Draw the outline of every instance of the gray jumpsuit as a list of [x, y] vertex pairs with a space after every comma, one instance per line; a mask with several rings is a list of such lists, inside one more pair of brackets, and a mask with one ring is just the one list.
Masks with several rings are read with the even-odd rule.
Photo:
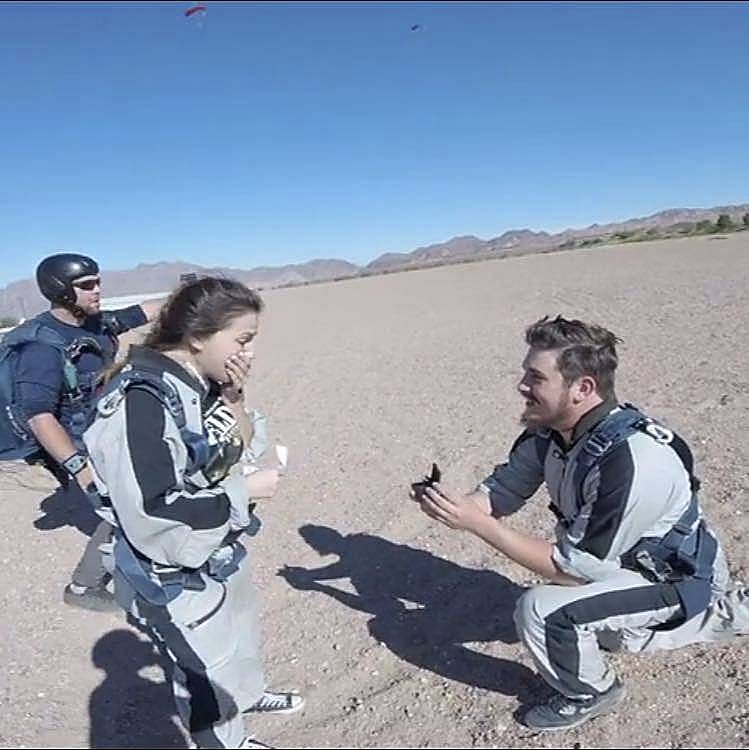
[[644, 537], [662, 538], [688, 509], [692, 496], [689, 475], [675, 450], [643, 432], [636, 432], [606, 454], [586, 475], [581, 491], [576, 485], [576, 466], [588, 435], [608, 414], [619, 408], [613, 399], [586, 414], [576, 428], [568, 448], [553, 431], [524, 432], [517, 440], [506, 463], [498, 466], [478, 487], [489, 496], [494, 517], [512, 514], [545, 483], [551, 498], [550, 508], [557, 517], [552, 557], [559, 570], [583, 581], [580, 586], [542, 585], [532, 588], [519, 599], [514, 615], [519, 637], [527, 647], [541, 675], [553, 688], [570, 698], [589, 698], [609, 690], [616, 676], [601, 654], [601, 645], [613, 650], [621, 648], [636, 652], [674, 648], [698, 641], [720, 640], [737, 632], [748, 632], [743, 591], [727, 594], [728, 570], [719, 544], [713, 561], [712, 598], [685, 620], [684, 604], [678, 586], [645, 577], [640, 571], [622, 565], [621, 557]]
[[[129, 361], [156, 373], [177, 390], [186, 418], [185, 430], [179, 429], [171, 412], [154, 394], [135, 388], [105, 396], [99, 403], [99, 414], [85, 435], [99, 493], [111, 503], [116, 523], [113, 572], [117, 599], [165, 648], [174, 663], [173, 682], [175, 701], [183, 722], [198, 747], [239, 747], [245, 736], [242, 713], [261, 697], [264, 687], [255, 593], [239, 533], [251, 522], [246, 478], [238, 461], [220, 481], [211, 480], [200, 469], [190, 473], [190, 457], [184, 431], [208, 438], [209, 443], [236, 441], [236, 419], [180, 365], [155, 351], [133, 346]], [[159, 588], [176, 580], [184, 583], [175, 598], [161, 602], [142, 594], [123, 561], [136, 559], [146, 578]]]

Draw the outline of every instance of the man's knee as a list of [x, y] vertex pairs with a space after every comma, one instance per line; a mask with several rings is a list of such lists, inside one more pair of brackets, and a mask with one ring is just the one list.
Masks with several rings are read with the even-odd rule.
[[514, 620], [518, 636], [538, 627], [543, 621], [542, 607], [541, 606], [544, 596], [543, 592], [544, 586], [536, 586], [525, 592], [519, 599], [516, 604], [514, 612]]

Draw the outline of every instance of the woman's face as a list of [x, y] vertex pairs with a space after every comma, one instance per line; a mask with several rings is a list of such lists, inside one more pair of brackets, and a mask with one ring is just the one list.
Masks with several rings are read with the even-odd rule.
[[253, 342], [258, 330], [258, 314], [254, 312], [247, 312], [229, 320], [223, 329], [205, 339], [193, 342], [194, 363], [203, 377], [216, 383], [221, 384], [229, 382], [229, 377], [226, 371], [226, 362], [230, 357], [238, 355], [243, 357], [249, 363], [254, 357], [254, 349]]

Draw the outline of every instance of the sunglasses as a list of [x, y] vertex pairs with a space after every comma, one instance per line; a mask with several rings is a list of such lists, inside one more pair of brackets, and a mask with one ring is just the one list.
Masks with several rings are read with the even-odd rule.
[[101, 280], [98, 276], [97, 278], [89, 279], [83, 281], [79, 281], [73, 282], [73, 286], [79, 289], [86, 291], [93, 291], [97, 287], [101, 287]]

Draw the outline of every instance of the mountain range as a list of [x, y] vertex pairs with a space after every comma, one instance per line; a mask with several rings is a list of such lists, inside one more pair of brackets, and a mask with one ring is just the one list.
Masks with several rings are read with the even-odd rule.
[[[519, 255], [567, 248], [592, 239], [617, 240], [628, 233], [678, 226], [692, 226], [701, 221], [715, 221], [720, 214], [728, 214], [738, 224], [749, 210], [749, 203], [708, 208], [679, 208], [664, 210], [649, 216], [600, 225], [595, 224], [579, 229], [569, 229], [556, 233], [526, 229], [514, 229], [487, 240], [470, 235], [455, 237], [445, 242], [417, 248], [407, 253], [384, 253], [363, 267], [340, 259], [317, 259], [301, 264], [245, 269], [225, 267], [207, 267], [179, 261], [142, 264], [127, 270], [103, 271], [102, 276], [106, 297], [164, 292], [174, 287], [184, 273], [229, 275], [253, 287], [268, 288], [299, 285], [323, 281], [392, 272], [428, 266], [470, 261], [474, 259]], [[33, 277], [11, 283], [0, 290], [0, 316], [29, 317], [49, 306], [40, 294]]]

